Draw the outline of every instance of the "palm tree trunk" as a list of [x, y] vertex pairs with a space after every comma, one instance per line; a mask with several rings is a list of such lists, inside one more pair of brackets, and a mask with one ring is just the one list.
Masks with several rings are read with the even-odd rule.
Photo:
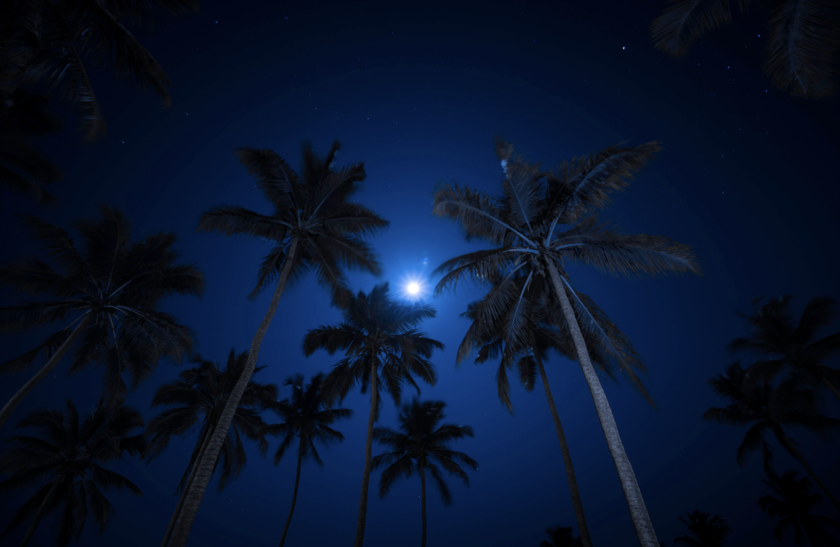
[[364, 535], [366, 518], [367, 502], [371, 468], [371, 459], [373, 428], [377, 413], [378, 397], [377, 372], [377, 364], [375, 361], [372, 366], [371, 381], [371, 408], [368, 423], [368, 427], [365, 452], [365, 465], [364, 469], [360, 503], [356, 533], [354, 541], [354, 547], [362, 547]]
[[571, 457], [558, 413], [552, 396], [542, 360], [538, 353], [534, 352], [535, 358], [542, 381], [554, 423], [564, 463], [573, 503], [574, 510], [582, 544], [582, 547], [592, 547], [592, 544], [577, 484]]
[[190, 530], [204, 494], [214, 471], [217, 459], [241, 399], [252, 377], [261, 344], [276, 311], [293, 263], [298, 242], [295, 237], [291, 242], [285, 263], [269, 307], [252, 341], [247, 363], [227, 401], [218, 423], [214, 430], [204, 456], [198, 465], [198, 470], [175, 526], [170, 543], [171, 547], [185, 547], [189, 536]]
[[89, 313], [87, 313], [72, 332], [69, 336], [42, 368], [14, 394], [0, 411], [0, 427], [2, 427], [16, 407], [35, 386], [48, 375], [73, 345], [89, 322], [93, 316]]
[[802, 455], [790, 441], [783, 432], [773, 431], [782, 446], [798, 461], [800, 462], [814, 481], [831, 501], [840, 514], [840, 504], [838, 501], [826, 487], [818, 477]]
[[421, 547], [426, 547], [427, 535], [426, 501], [425, 469], [422, 461], [419, 466], [419, 472], [421, 480], [421, 504], [422, 532]]
[[58, 490], [61, 481], [55, 480], [49, 491], [40, 505], [29, 528], [20, 545], [20, 547], [26, 547], [33, 536], [47, 508]]
[[605, 393], [593, 367], [580, 329], [558, 271], [551, 258], [546, 257], [545, 260], [555, 292], [559, 300], [576, 348], [580, 364], [591, 393], [598, 417], [616, 468], [639, 542], [642, 547], [660, 547], [654, 530], [631, 464], [624, 449], [617, 426]]
[[192, 463], [192, 467], [187, 481], [182, 490], [181, 494], [166, 531], [161, 547], [167, 547], [173, 530], [185, 501], [189, 490], [194, 480], [198, 467], [198, 462], [200, 462], [205, 452], [212, 433], [210, 425], [203, 435], [199, 451], [195, 459]]
[[304, 439], [300, 438], [299, 452], [296, 471], [296, 478], [293, 493], [293, 497], [289, 514], [280, 541], [279, 547], [283, 547], [290, 525], [295, 507], [301, 472], [301, 465], [304, 452]]

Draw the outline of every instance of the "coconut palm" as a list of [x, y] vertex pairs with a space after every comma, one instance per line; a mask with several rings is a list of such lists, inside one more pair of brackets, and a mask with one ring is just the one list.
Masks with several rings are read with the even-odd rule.
[[[609, 272], [624, 274], [697, 271], [693, 256], [688, 247], [661, 236], [623, 235], [586, 214], [609, 203], [611, 193], [626, 186], [628, 178], [660, 148], [654, 141], [634, 148], [609, 147], [596, 154], [561, 164], [557, 172], [545, 173], [513, 156], [512, 147], [499, 140], [496, 150], [505, 174], [502, 184], [502, 195], [495, 197], [465, 187], [445, 185], [435, 193], [433, 214], [458, 221], [469, 237], [486, 240], [497, 247], [467, 254], [448, 260], [436, 270], [444, 275], [436, 287], [436, 294], [453, 287], [467, 276], [483, 279], [500, 271], [511, 273], [527, 266], [531, 269], [523, 290], [537, 277], [550, 287], [554, 304], [559, 307], [568, 326], [621, 482], [639, 540], [643, 547], [659, 547], [629, 460], [624, 450], [613, 415], [594, 369], [569, 294], [576, 294], [565, 277], [564, 260], [579, 261]], [[509, 321], [523, 321], [528, 307], [523, 294], [509, 291], [504, 305], [494, 307], [499, 315], [515, 312]], [[558, 226], [568, 226], [567, 230], [559, 232]]]
[[113, 70], [117, 77], [133, 80], [141, 87], [152, 85], [161, 97], [164, 106], [169, 106], [171, 101], [166, 88], [170, 82], [160, 65], [123, 24], [128, 19], [139, 20], [151, 6], [158, 6], [172, 13], [197, 9], [198, 5], [194, 0], [168, 0], [117, 2], [89, 2], [78, 0], [52, 0], [48, 2], [4, 2], [0, 10], [0, 71], [0, 81], [12, 86], [43, 80], [56, 85], [61, 83], [63, 94], [83, 109], [82, 127], [91, 138], [105, 131], [105, 124], [82, 59], [85, 55], [92, 57], [96, 64]]
[[269, 306], [253, 338], [249, 352], [250, 359], [231, 396], [202, 459], [172, 537], [174, 547], [184, 547], [236, 407], [253, 372], [261, 344], [276, 311], [287, 282], [303, 276], [310, 271], [314, 272], [320, 284], [332, 291], [333, 299], [337, 303], [347, 297], [346, 280], [342, 267], [356, 267], [379, 276], [381, 269], [372, 251], [362, 238], [388, 226], [388, 222], [350, 199], [366, 176], [362, 162], [337, 170], [333, 169], [334, 161], [341, 144], [336, 140], [325, 158], [319, 158], [305, 142], [303, 149], [303, 167], [301, 178], [274, 151], [243, 148], [236, 151], [240, 161], [257, 180], [257, 185], [273, 208], [271, 215], [264, 215], [236, 206], [215, 207], [201, 215], [198, 231], [218, 231], [226, 235], [245, 234], [273, 242], [275, 246], [265, 258], [259, 269], [256, 288], [251, 293], [252, 300], [264, 289], [276, 283]]
[[132, 243], [130, 222], [120, 211], [106, 206], [100, 206], [101, 220], [88, 219], [77, 222], [77, 228], [85, 240], [85, 247], [79, 251], [66, 231], [32, 216], [24, 217], [35, 240], [55, 262], [58, 269], [35, 257], [25, 263], [0, 269], [0, 280], [23, 291], [41, 295], [48, 295], [48, 299], [19, 306], [0, 308], [0, 330], [29, 328], [61, 321], [66, 325], [29, 352], [0, 366], [1, 371], [14, 372], [29, 367], [42, 352], [48, 356], [47, 363], [0, 409], [0, 427], [29, 392], [47, 376], [72, 347], [76, 347], [70, 372], [75, 372], [90, 364], [101, 364], [106, 370], [103, 389], [110, 401], [117, 405], [128, 389], [122, 375], [128, 372], [133, 386], [147, 377], [163, 356], [179, 359], [191, 349], [192, 339], [189, 329], [179, 324], [174, 317], [157, 309], [161, 300], [172, 294], [200, 295], [204, 278], [194, 264], [178, 264], [172, 247], [176, 239], [174, 234], [158, 233]]
[[760, 298], [753, 301], [754, 314], [747, 316], [742, 314], [752, 326], [750, 337], [741, 337], [732, 341], [729, 347], [731, 351], [752, 351], [769, 358], [753, 364], [750, 368], [750, 376], [755, 379], [759, 378], [774, 379], [783, 369], [789, 369], [791, 373], [812, 386], [820, 385], [829, 389], [840, 402], [840, 371], [826, 364], [827, 359], [840, 353], [840, 332], [836, 332], [814, 341], [815, 336], [821, 327], [828, 326], [836, 315], [837, 301], [827, 297], [813, 298], [806, 306], [797, 323], [790, 310], [790, 296], [784, 296], [763, 303]]
[[0, 94], [0, 185], [25, 192], [41, 203], [50, 203], [55, 201], [54, 197], [43, 189], [41, 185], [53, 182], [61, 178], [61, 171], [27, 142], [30, 138], [48, 134], [61, 128], [61, 121], [45, 111], [46, 99], [18, 89], [4, 97]]
[[[463, 316], [470, 318], [472, 322], [455, 358], [458, 363], [467, 357], [472, 345], [478, 348], [477, 364], [501, 356], [496, 378], [499, 398], [512, 414], [513, 410], [509, 395], [508, 369], [512, 369], [515, 363], [518, 377], [528, 391], [533, 389], [537, 371], [541, 378], [560, 446], [582, 543], [584, 547], [592, 545], [578, 488], [571, 456], [545, 371], [544, 364], [549, 349], [555, 349], [562, 356], [574, 360], [575, 349], [561, 310], [552, 310], [550, 288], [538, 280], [534, 281], [522, 292], [522, 284], [530, 276], [522, 271], [526, 268], [511, 275], [512, 284], [505, 288], [506, 277], [497, 275], [486, 279], [491, 286], [485, 298], [470, 304]], [[647, 395], [632, 368], [644, 371], [644, 367], [626, 336], [613, 324], [602, 310], [586, 295], [578, 292], [575, 299], [575, 316], [580, 324], [587, 324], [591, 327], [583, 332], [593, 365], [614, 380], [610, 352], [619, 356], [637, 386]], [[513, 294], [522, 294], [528, 308], [519, 321], [511, 321], [516, 312], [513, 308], [504, 315], [497, 314], [491, 307], [505, 304], [503, 291]], [[558, 321], [562, 328], [554, 326], [550, 321]]]
[[302, 463], [310, 458], [323, 467], [323, 463], [314, 444], [316, 440], [325, 445], [332, 441], [343, 442], [343, 435], [329, 426], [338, 419], [349, 418], [352, 414], [352, 410], [341, 408], [329, 408], [322, 390], [324, 375], [319, 373], [314, 376], [308, 385], [304, 385], [304, 377], [300, 374], [287, 378], [284, 385], [293, 387], [291, 397], [275, 403], [271, 408], [283, 418], [285, 422], [269, 426], [269, 433], [276, 435], [285, 435], [275, 454], [274, 460], [275, 466], [279, 463], [288, 448], [298, 439], [298, 452], [295, 482], [291, 506], [280, 541], [280, 547], [284, 545], [294, 510], [299, 486]]
[[549, 539], [540, 542], [540, 547], [582, 547], [582, 540], [580, 536], [576, 538], [574, 537], [572, 527], [567, 527], [558, 526], [547, 528], [545, 532]]
[[421, 547], [425, 547], [427, 536], [426, 501], [426, 470], [439, 490], [445, 506], [451, 504], [451, 494], [443, 478], [442, 470], [461, 479], [469, 487], [469, 479], [461, 464], [478, 470], [477, 462], [462, 452], [453, 451], [449, 447], [450, 442], [467, 437], [473, 437], [472, 427], [445, 423], [439, 424], [445, 417], [445, 403], [440, 401], [426, 401], [421, 403], [416, 398], [409, 404], [404, 405], [399, 415], [399, 431], [384, 427], [375, 428], [373, 435], [374, 439], [391, 450], [372, 459], [372, 466], [376, 469], [384, 467], [380, 480], [379, 494], [383, 498], [397, 480], [408, 477], [415, 473], [419, 474], [421, 485], [421, 514], [422, 526]]
[[[194, 476], [199, 461], [229, 397], [248, 360], [247, 351], [236, 355], [232, 348], [221, 371], [215, 362], [203, 359], [199, 354], [191, 360], [199, 366], [180, 372], [179, 379], [159, 386], [150, 407], [171, 406], [151, 420], [145, 432], [150, 439], [146, 455], [148, 462], [166, 450], [173, 435], [184, 437], [199, 423], [199, 435], [189, 461], [174, 494], [180, 496], [161, 546], [166, 547]], [[221, 463], [221, 471], [217, 490], [222, 491], [230, 480], [237, 478], [247, 463], [246, 453], [242, 438], [256, 442], [261, 455], [266, 455], [269, 444], [265, 437], [268, 432], [268, 425], [261, 419], [260, 412], [277, 402], [277, 386], [273, 384], [261, 384], [251, 380], [237, 406], [232, 425], [224, 442], [217, 464]], [[266, 367], [255, 367], [256, 372]]]
[[308, 356], [322, 348], [331, 354], [343, 349], [346, 357], [336, 364], [325, 379], [325, 389], [330, 405], [336, 398], [342, 401], [351, 388], [358, 383], [363, 394], [370, 388], [371, 393], [361, 497], [354, 546], [359, 547], [363, 545], [371, 464], [371, 453], [375, 419], [378, 419], [380, 389], [392, 394], [395, 404], [399, 406], [402, 387], [405, 382], [420, 391], [414, 376], [433, 386], [437, 378], [434, 365], [428, 360], [434, 349], [443, 349], [443, 344], [426, 336], [416, 328], [423, 320], [435, 317], [436, 312], [430, 305], [422, 301], [405, 303], [394, 300], [389, 293], [388, 283], [375, 285], [369, 294], [359, 291], [355, 298], [347, 302], [343, 312], [343, 322], [333, 326], [321, 326], [308, 332], [304, 340], [304, 353]]
[[774, 532], [775, 539], [782, 543], [787, 528], [794, 528], [794, 545], [803, 545], [803, 533], [812, 547], [834, 547], [840, 544], [826, 528], [840, 529], [840, 521], [819, 515], [815, 515], [811, 512], [823, 499], [820, 494], [810, 492], [811, 482], [806, 476], [798, 480], [796, 471], [788, 470], [781, 477], [774, 475], [764, 482], [771, 492], [758, 500], [761, 509], [777, 522]]
[[39, 488], [14, 514], [11, 522], [0, 537], [5, 537], [14, 529], [30, 519], [30, 525], [20, 545], [24, 547], [29, 543], [43, 518], [61, 508], [61, 515], [58, 527], [58, 546], [67, 545], [73, 538], [77, 541], [82, 534], [89, 509], [102, 532], [114, 512], [114, 507], [100, 489], [126, 489], [136, 495], [142, 495], [141, 490], [127, 478], [104, 466], [111, 461], [121, 459], [125, 454], [138, 455], [146, 448], [142, 434], [131, 436], [129, 432], [144, 425], [140, 412], [128, 407], [111, 408], [101, 399], [92, 411], [81, 418], [74, 404], [69, 399], [66, 404], [66, 413], [50, 409], [44, 409], [31, 413], [17, 424], [17, 428], [33, 427], [40, 431], [40, 436], [12, 436], [4, 441], [12, 444], [12, 448], [0, 458], [0, 469], [12, 476], [0, 484], [0, 493], [28, 487], [39, 481]]
[[686, 545], [694, 547], [721, 547], [727, 535], [731, 534], [731, 529], [724, 519], [718, 515], [713, 515], [697, 510], [695, 510], [686, 514], [687, 518], [679, 517], [680, 522], [687, 526], [690, 535], [678, 536], [674, 541], [675, 545]]
[[720, 374], [708, 381], [716, 394], [730, 402], [725, 408], [712, 407], [703, 414], [704, 419], [741, 427], [750, 426], [736, 454], [738, 464], [744, 466], [750, 451], [761, 450], [767, 475], [773, 477], [773, 450], [764, 434], [771, 431], [779, 444], [799, 462], [840, 512], [840, 504], [819, 479], [798, 448], [796, 442], [787, 435], [784, 426], [803, 428], [823, 436], [840, 426], [840, 420], [818, 414], [815, 392], [802, 386], [795, 378], [790, 378], [773, 387], [768, 381], [753, 382], [738, 362], [727, 367], [725, 374]]
[[[765, 7], [772, 6], [772, 17], [769, 23], [769, 38], [765, 52], [764, 71], [770, 78], [774, 86], [785, 91], [790, 90], [791, 94], [824, 97], [833, 93], [836, 87], [833, 81], [834, 64], [840, 48], [840, 20], [836, 15], [836, 3], [832, 0], [780, 0], [770, 3], [738, 0], [743, 12], [749, 4]], [[731, 21], [731, 2], [727, 0], [700, 2], [696, 0], [671, 0], [670, 5], [653, 22], [651, 28], [656, 47], [676, 58], [684, 55], [693, 41], [705, 33]]]

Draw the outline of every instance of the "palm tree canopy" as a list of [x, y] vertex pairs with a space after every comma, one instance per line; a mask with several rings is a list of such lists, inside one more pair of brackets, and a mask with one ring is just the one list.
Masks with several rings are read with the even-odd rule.
[[19, 422], [15, 428], [33, 427], [40, 432], [39, 436], [14, 436], [5, 440], [13, 446], [0, 459], [0, 468], [12, 476], [0, 484], [0, 492], [8, 492], [40, 484], [35, 493], [14, 514], [2, 537], [34, 515], [55, 486], [58, 491], [48, 500], [47, 513], [53, 512], [64, 506], [58, 528], [58, 544], [64, 546], [73, 538], [79, 541], [89, 510], [102, 531], [114, 513], [114, 507], [99, 489], [125, 489], [136, 495], [142, 495], [140, 489], [125, 477], [104, 467], [108, 462], [122, 458], [125, 454], [138, 455], [145, 450], [146, 444], [142, 434], [130, 435], [131, 431], [144, 425], [138, 410], [122, 406], [112, 409], [102, 399], [89, 413], [81, 417], [71, 400], [66, 402], [66, 412], [44, 409], [34, 412]]
[[235, 151], [241, 163], [256, 180], [257, 185], [274, 209], [270, 215], [263, 215], [238, 206], [219, 206], [202, 214], [197, 230], [222, 232], [226, 235], [246, 234], [274, 243], [274, 247], [264, 259], [258, 272], [257, 283], [249, 298], [255, 298], [260, 291], [277, 279], [286, 261], [292, 240], [297, 242], [290, 280], [300, 279], [310, 270], [315, 271], [319, 284], [330, 289], [336, 302], [346, 295], [346, 278], [342, 267], [358, 268], [376, 275], [382, 272], [373, 250], [361, 239], [389, 226], [389, 222], [349, 199], [357, 192], [366, 176], [363, 163], [355, 163], [340, 169], [334, 169], [335, 158], [341, 144], [336, 140], [324, 159], [316, 155], [308, 143], [303, 145], [303, 168], [300, 176], [276, 153], [267, 149], [240, 148]]
[[339, 419], [348, 418], [353, 414], [350, 409], [328, 407], [323, 390], [324, 375], [320, 373], [314, 376], [308, 385], [304, 385], [304, 377], [300, 374], [287, 378], [284, 385], [293, 387], [291, 397], [275, 403], [269, 407], [285, 420], [281, 423], [268, 426], [268, 433], [275, 435], [285, 435], [275, 454], [274, 460], [275, 466], [279, 462], [296, 437], [301, 444], [300, 453], [303, 460], [313, 459], [320, 465], [324, 465], [314, 444], [316, 440], [326, 445], [333, 441], [343, 442], [343, 435], [329, 426]]
[[772, 380], [784, 367], [792, 368], [794, 374], [814, 385], [823, 378], [840, 387], [840, 371], [827, 365], [826, 360], [840, 353], [840, 332], [835, 332], [815, 340], [820, 329], [829, 326], [837, 314], [837, 303], [833, 298], [819, 297], [811, 299], [796, 322], [790, 309], [791, 296], [783, 296], [764, 302], [760, 298], [753, 301], [754, 312], [750, 315], [741, 314], [752, 325], [749, 337], [740, 337], [732, 341], [729, 346], [730, 351], [751, 351], [766, 358], [754, 364], [750, 370], [752, 377]]
[[383, 388], [394, 397], [395, 404], [399, 405], [403, 382], [419, 390], [414, 375], [432, 386], [437, 381], [437, 374], [434, 366], [429, 360], [434, 349], [444, 349], [443, 343], [428, 337], [416, 328], [423, 320], [435, 317], [436, 311], [424, 301], [398, 302], [390, 295], [388, 282], [375, 285], [369, 295], [360, 290], [355, 298], [349, 299], [343, 311], [343, 322], [334, 326], [320, 326], [307, 332], [302, 346], [307, 357], [319, 349], [325, 349], [331, 354], [343, 349], [345, 357], [335, 365], [324, 381], [328, 404], [337, 399], [343, 400], [351, 388], [358, 382], [364, 394], [368, 389], [373, 368], [377, 369], [377, 392]]
[[[507, 371], [515, 368], [518, 377], [527, 390], [533, 389], [536, 376], [535, 354], [545, 361], [548, 349], [554, 349], [562, 356], [574, 361], [577, 357], [568, 325], [549, 285], [544, 278], [529, 279], [526, 268], [507, 275], [497, 274], [484, 280], [489, 287], [487, 294], [482, 298], [471, 303], [461, 316], [473, 320], [458, 350], [456, 364], [468, 356], [472, 348], [478, 349], [475, 364], [483, 363], [490, 359], [501, 358], [497, 375], [498, 394], [502, 403], [512, 412]], [[593, 364], [611, 379], [615, 380], [614, 363], [627, 374], [636, 388], [653, 404], [636, 371], [645, 372], [645, 367], [629, 340], [588, 295], [572, 290], [570, 285], [567, 289], [579, 325], [583, 325], [582, 332]]]
[[824, 499], [821, 494], [810, 491], [811, 482], [806, 476], [799, 480], [795, 471], [789, 470], [780, 476], [774, 475], [763, 481], [770, 491], [758, 500], [760, 507], [773, 519], [778, 521], [774, 534], [777, 540], [782, 541], [785, 531], [792, 527], [794, 531], [794, 542], [798, 545], [802, 545], [803, 533], [814, 547], [828, 546], [837, 546], [838, 542], [826, 528], [840, 529], [840, 521], [817, 515], [813, 515], [812, 510]]
[[[520, 348], [530, 346], [529, 333], [539, 311], [562, 330], [568, 328], [558, 300], [553, 293], [545, 264], [549, 262], [556, 266], [583, 333], [615, 361], [637, 389], [652, 403], [636, 373], [644, 371], [644, 367], [629, 341], [589, 297], [573, 289], [564, 268], [565, 260], [580, 262], [609, 273], [630, 275], [699, 271], [693, 255], [688, 247], [661, 236], [624, 235], [590, 215], [610, 203], [612, 194], [628, 185], [631, 177], [660, 149], [658, 143], [652, 142], [631, 148], [609, 147], [598, 153], [564, 162], [553, 171], [545, 172], [515, 156], [509, 144], [497, 140], [496, 150], [504, 172], [501, 196], [494, 197], [463, 187], [446, 185], [435, 193], [433, 214], [459, 222], [468, 239], [479, 238], [494, 244], [496, 248], [468, 253], [444, 262], [434, 273], [443, 274], [434, 291], [439, 294], [468, 277], [490, 283], [492, 287], [479, 310], [481, 324], [498, 325], [505, 334], [505, 342]], [[475, 341], [466, 338], [458, 357], [464, 358], [466, 351]], [[547, 304], [540, 307], [535, 306], [542, 296]]]
[[772, 472], [773, 450], [764, 437], [765, 432], [773, 432], [778, 438], [786, 440], [795, 446], [794, 441], [786, 436], [782, 426], [793, 426], [800, 427], [824, 436], [840, 426], [840, 420], [821, 415], [818, 411], [816, 395], [814, 391], [805, 387], [795, 379], [791, 378], [774, 387], [768, 382], [752, 382], [748, 373], [737, 362], [727, 367], [726, 372], [708, 381], [715, 393], [730, 403], [724, 408], [712, 407], [703, 414], [703, 419], [739, 426], [750, 426], [737, 452], [737, 460], [740, 466], [745, 463], [749, 453], [760, 448], [764, 459], [765, 468]]
[[54, 0], [47, 2], [4, 2], [0, 11], [0, 82], [10, 82], [14, 85], [40, 80], [62, 85], [63, 94], [83, 108], [82, 126], [90, 138], [105, 132], [105, 125], [82, 59], [87, 56], [92, 57], [97, 65], [110, 68], [118, 77], [132, 80], [142, 87], [153, 86], [162, 99], [164, 106], [170, 106], [171, 100], [166, 89], [170, 81], [156, 60], [123, 25], [126, 19], [140, 20], [152, 6], [161, 7], [172, 13], [197, 9], [198, 3], [193, 0], [163, 0], [122, 2], [86, 2], [78, 0]]
[[[185, 436], [199, 423], [199, 440], [211, 434], [217, 423], [235, 384], [244, 369], [248, 359], [248, 351], [242, 352], [238, 356], [232, 348], [221, 371], [216, 363], [196, 355], [192, 361], [200, 365], [181, 372], [178, 380], [162, 385], [155, 394], [151, 406], [171, 406], [150, 421], [145, 433], [150, 440], [146, 456], [150, 461], [167, 449], [172, 436]], [[252, 380], [248, 385], [240, 401], [227, 437], [222, 445], [221, 456], [215, 464], [223, 466], [218, 485], [219, 491], [223, 490], [230, 480], [237, 478], [244, 468], [247, 460], [243, 438], [256, 442], [261, 455], [266, 455], [269, 444], [265, 437], [269, 427], [262, 419], [260, 412], [275, 405], [277, 395], [277, 386], [273, 384], [261, 384]], [[179, 483], [176, 494], [184, 487], [200, 450], [201, 440], [194, 447], [189, 464]], [[255, 373], [264, 368], [256, 367]]]
[[76, 347], [70, 372], [75, 372], [90, 364], [105, 366], [104, 392], [117, 399], [128, 391], [121, 375], [128, 372], [133, 386], [147, 377], [163, 356], [179, 361], [192, 347], [192, 333], [171, 315], [156, 309], [163, 298], [175, 294], [199, 296], [203, 286], [203, 275], [194, 264], [178, 264], [172, 247], [176, 240], [175, 234], [158, 233], [132, 243], [130, 222], [118, 209], [100, 205], [101, 220], [87, 219], [76, 222], [76, 226], [85, 240], [84, 248], [78, 249], [66, 231], [32, 216], [24, 217], [35, 240], [53, 261], [56, 267], [36, 258], [21, 264], [0, 269], [0, 280], [23, 292], [46, 296], [42, 300], [18, 306], [0, 308], [0, 330], [31, 328], [72, 318], [70, 326], [52, 334], [41, 344], [26, 354], [0, 365], [0, 372], [15, 372], [29, 366], [40, 353], [51, 354], [70, 334], [73, 323], [90, 316]]
[[404, 405], [398, 417], [399, 431], [384, 427], [374, 428], [374, 440], [392, 450], [375, 457], [372, 461], [373, 468], [385, 467], [380, 480], [380, 496], [384, 497], [396, 481], [402, 478], [407, 478], [422, 468], [428, 470], [446, 505], [451, 503], [451, 494], [442, 476], [442, 470], [461, 479], [469, 487], [469, 479], [461, 464], [477, 470], [478, 463], [464, 453], [450, 450], [449, 443], [453, 441], [474, 435], [471, 427], [445, 423], [438, 425], [445, 417], [445, 403], [440, 401], [430, 401], [420, 402], [415, 398], [411, 403]]
[[581, 542], [580, 536], [576, 537], [574, 536], [572, 527], [567, 527], [557, 526], [547, 528], [545, 532], [549, 539], [540, 542], [540, 547], [581, 547], [582, 543]]
[[41, 185], [50, 183], [60, 179], [62, 175], [59, 169], [27, 142], [32, 137], [46, 135], [61, 128], [61, 121], [44, 110], [45, 98], [17, 89], [4, 96], [0, 93], [0, 184], [27, 193], [41, 203], [50, 203], [55, 201], [54, 197], [43, 189]]
[[[840, 50], [840, 20], [836, 15], [836, 3], [831, 0], [782, 0], [773, 3], [772, 17], [769, 23], [769, 41], [765, 52], [764, 73], [769, 75], [774, 86], [785, 91], [790, 90], [792, 95], [827, 96], [833, 93], [836, 87], [832, 80], [834, 71], [833, 61]], [[692, 43], [700, 36], [732, 21], [731, 4], [730, 0], [671, 0], [661, 15], [653, 21], [651, 28], [655, 46], [675, 57], [684, 55]], [[750, 0], [738, 0], [742, 11], [750, 4]]]
[[725, 520], [718, 515], [713, 515], [697, 510], [695, 510], [686, 514], [688, 518], [678, 517], [683, 524], [687, 526], [690, 535], [677, 537], [673, 542], [677, 545], [687, 545], [697, 547], [720, 547], [725, 539], [725, 537], [731, 533], [731, 529]]

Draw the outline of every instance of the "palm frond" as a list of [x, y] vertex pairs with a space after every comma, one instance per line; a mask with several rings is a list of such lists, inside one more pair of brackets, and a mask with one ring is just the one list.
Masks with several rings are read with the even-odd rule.
[[670, 0], [669, 5], [660, 16], [653, 21], [651, 29], [655, 46], [675, 57], [679, 57], [683, 55], [694, 40], [705, 33], [731, 21], [730, 0]]

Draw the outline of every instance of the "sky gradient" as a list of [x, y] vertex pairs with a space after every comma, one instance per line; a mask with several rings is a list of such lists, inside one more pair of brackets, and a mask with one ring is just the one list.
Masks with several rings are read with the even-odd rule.
[[[557, 440], [541, 385], [530, 393], [514, 384], [512, 417], [496, 398], [495, 363], [455, 365], [455, 352], [469, 324], [460, 315], [483, 292], [465, 283], [456, 292], [433, 298], [431, 273], [443, 260], [489, 245], [465, 240], [457, 224], [431, 216], [434, 185], [453, 181], [496, 194], [503, 174], [492, 145], [494, 136], [506, 138], [527, 160], [548, 166], [619, 143], [662, 142], [663, 149], [601, 215], [629, 233], [664, 235], [692, 247], [704, 274], [632, 279], [610, 277], [578, 264], [567, 267], [575, 286], [595, 300], [632, 341], [649, 371], [644, 380], [657, 406], [652, 409], [627, 381], [603, 382], [659, 540], [669, 544], [686, 530], [677, 518], [694, 508], [724, 516], [733, 530], [728, 545], [773, 545], [773, 523], [755, 503], [763, 490], [760, 457], [755, 453], [742, 469], [734, 458], [743, 430], [700, 420], [705, 409], [722, 404], [706, 382], [735, 360], [725, 344], [749, 332], [738, 312], [750, 312], [753, 298], [793, 294], [795, 315], [814, 296], [840, 297], [837, 281], [838, 186], [832, 160], [840, 149], [838, 98], [803, 100], [773, 89], [761, 72], [765, 27], [760, 15], [744, 16], [694, 44], [686, 57], [675, 61], [653, 47], [648, 28], [663, 6], [658, 2], [570, 2], [548, 9], [522, 2], [378, 4], [334, 2], [202, 2], [200, 12], [172, 18], [161, 12], [135, 34], [169, 74], [173, 105], [163, 110], [152, 91], [142, 92], [104, 71], [90, 73], [110, 134], [92, 144], [83, 143], [67, 102], [50, 101], [67, 126], [40, 146], [66, 175], [51, 188], [61, 201], [49, 209], [7, 192], [0, 201], [0, 238], [4, 265], [33, 254], [17, 212], [35, 214], [66, 229], [79, 217], [95, 216], [99, 202], [121, 208], [133, 221], [135, 238], [162, 231], [178, 233], [181, 262], [196, 262], [207, 279], [203, 298], [173, 297], [163, 307], [198, 333], [197, 351], [205, 358], [223, 361], [230, 349], [245, 351], [269, 303], [270, 291], [248, 302], [260, 261], [271, 246], [252, 238], [195, 232], [199, 214], [215, 205], [238, 205], [269, 214], [270, 208], [232, 151], [241, 146], [273, 149], [297, 169], [304, 139], [325, 154], [334, 138], [343, 142], [336, 164], [364, 161], [368, 177], [356, 199], [391, 222], [390, 228], [370, 241], [384, 265], [381, 279], [353, 272], [350, 288], [367, 291], [383, 280], [399, 295], [408, 279], [419, 279], [438, 314], [421, 328], [447, 347], [432, 357], [440, 376], [436, 386], [422, 385], [421, 399], [447, 402], [447, 422], [472, 426], [476, 437], [452, 444], [479, 462], [469, 488], [449, 479], [454, 502], [446, 508], [434, 490], [428, 495], [429, 546], [537, 547], [547, 527], [575, 523]], [[545, 365], [571, 451], [594, 545], [636, 545], [627, 507], [579, 366], [553, 354]], [[350, 545], [356, 525], [369, 398], [354, 391], [341, 404], [355, 415], [334, 425], [347, 439], [320, 452], [325, 466], [305, 465], [287, 546]], [[246, 470], [220, 494], [211, 482], [191, 531], [190, 545], [277, 544], [290, 504], [296, 462], [291, 455], [273, 467], [274, 438], [266, 459], [250, 443]], [[140, 546], [159, 544], [178, 497], [172, 496], [196, 440], [194, 435], [173, 440], [169, 450], [150, 464], [128, 458], [112, 466], [140, 486], [145, 496], [111, 492], [116, 514], [101, 537], [89, 521], [80, 544]], [[339, 358], [321, 351], [305, 359], [301, 343], [307, 330], [341, 320], [326, 292], [310, 277], [286, 292], [259, 354], [257, 381], [281, 384], [288, 375], [326, 373]], [[379, 472], [373, 471], [364, 544], [371, 547], [420, 543], [420, 481], [401, 481], [384, 500], [377, 497]], [[101, 373], [93, 368], [69, 377], [65, 362], [18, 407], [9, 426], [39, 407], [62, 407], [68, 396], [83, 410], [98, 400]], [[795, 430], [791, 433], [829, 488], [840, 492], [836, 445]], [[152, 419], [149, 403], [156, 389], [184, 369], [166, 361], [125, 402]], [[0, 334], [1, 360], [24, 353], [48, 331]], [[32, 372], [2, 378], [0, 396], [6, 401]], [[397, 408], [385, 395], [378, 425], [396, 427]], [[0, 497], [1, 515], [25, 499], [23, 492]], [[804, 471], [779, 448], [776, 469]], [[30, 545], [53, 545], [46, 520]], [[21, 303], [21, 297], [2, 287], [2, 305]], [[839, 418], [837, 400], [826, 399], [826, 414]], [[10, 546], [23, 537], [25, 525], [8, 538]], [[826, 501], [817, 513], [837, 518]]]

